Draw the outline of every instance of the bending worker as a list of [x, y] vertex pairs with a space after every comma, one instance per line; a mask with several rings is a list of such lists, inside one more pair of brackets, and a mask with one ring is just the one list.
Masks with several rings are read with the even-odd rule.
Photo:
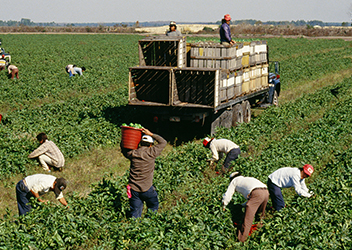
[[[211, 139], [207, 137], [203, 140], [203, 146], [210, 149], [212, 153], [212, 158], [207, 160], [212, 165], [220, 159], [223, 153], [225, 153], [226, 157], [223, 165], [221, 170], [222, 174], [227, 172], [229, 168], [231, 162], [237, 159], [240, 154], [240, 149], [238, 145], [231, 141], [227, 139], [217, 139], [213, 138]], [[219, 154], [220, 152], [220, 156], [219, 158]]]
[[235, 42], [232, 40], [231, 35], [230, 24], [231, 18], [229, 14], [226, 14], [222, 20], [222, 24], [220, 28], [220, 43], [224, 45], [233, 45]]
[[[143, 202], [146, 202], [147, 208], [155, 212], [158, 210], [159, 205], [158, 196], [155, 188], [153, 185], [153, 178], [155, 166], [155, 160], [161, 153], [167, 143], [161, 136], [154, 134], [145, 128], [141, 130], [144, 134], [140, 143], [140, 147], [134, 150], [123, 148], [121, 150], [124, 156], [131, 161], [130, 167], [129, 184], [131, 195], [129, 201], [131, 212], [131, 217], [137, 218], [142, 216]], [[154, 138], [159, 143], [154, 146]]]
[[38, 158], [45, 172], [46, 171], [51, 172], [51, 167], [54, 167], [58, 169], [56, 170], [62, 171], [65, 161], [63, 154], [54, 142], [50, 141], [45, 133], [41, 133], [37, 135], [37, 139], [41, 145], [31, 153], [28, 157], [31, 158]]
[[307, 164], [301, 168], [297, 168], [287, 167], [281, 168], [269, 175], [267, 183], [270, 195], [274, 208], [278, 211], [285, 207], [285, 203], [282, 195], [281, 188], [288, 188], [293, 186], [296, 192], [300, 196], [306, 197], [310, 197], [314, 194], [311, 190], [310, 193], [305, 183], [305, 178], [310, 177], [314, 170], [314, 169], [311, 165]]
[[230, 175], [230, 183], [226, 192], [223, 196], [222, 203], [224, 211], [225, 208], [231, 200], [234, 193], [236, 191], [242, 194], [247, 201], [245, 204], [245, 214], [243, 223], [238, 227], [237, 232], [237, 236], [239, 241], [244, 242], [247, 238], [249, 234], [256, 213], [261, 211], [261, 220], [265, 214], [265, 210], [269, 197], [269, 193], [265, 184], [261, 182], [255, 178], [251, 177], [247, 177], [241, 176], [240, 172], [235, 172]]
[[83, 72], [87, 69], [84, 67], [80, 67], [82, 68], [75, 66], [77, 65], [67, 65], [65, 69], [66, 69], [66, 71], [69, 75], [70, 77], [76, 75], [76, 74], [81, 75], [83, 75]]
[[42, 174], [36, 174], [34, 175], [28, 176], [23, 179], [17, 183], [16, 188], [16, 194], [17, 202], [19, 213], [19, 215], [23, 215], [29, 212], [32, 208], [29, 203], [30, 197], [35, 197], [40, 202], [48, 202], [41, 199], [40, 196], [52, 190], [55, 194], [56, 198], [59, 202], [65, 206], [69, 205], [68, 204], [63, 196], [62, 191], [67, 187], [67, 181], [63, 178], [56, 178], [55, 176]]

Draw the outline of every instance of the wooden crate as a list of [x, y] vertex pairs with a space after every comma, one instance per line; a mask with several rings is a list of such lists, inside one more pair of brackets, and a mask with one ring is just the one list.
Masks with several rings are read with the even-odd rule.
[[243, 75], [243, 71], [237, 71], [235, 74], [235, 97], [240, 96], [242, 93]]
[[139, 40], [138, 44], [139, 50], [139, 66], [154, 66], [173, 67], [177, 67], [181, 68], [187, 66], [186, 53], [186, 37], [175, 37], [159, 36], [157, 37], [147, 37], [143, 39]]
[[129, 102], [132, 103], [141, 102], [146, 103], [156, 103], [162, 105], [170, 105], [170, 84], [172, 76], [172, 72], [171, 68], [167, 67], [134, 67], [129, 69]]

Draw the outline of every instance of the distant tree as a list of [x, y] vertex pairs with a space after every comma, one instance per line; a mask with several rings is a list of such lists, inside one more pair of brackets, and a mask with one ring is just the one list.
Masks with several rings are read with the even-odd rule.
[[26, 18], [22, 18], [20, 22], [20, 25], [26, 26], [30, 26], [34, 23], [32, 22], [31, 21], [31, 20]]
[[346, 27], [348, 26], [348, 22], [342, 22], [341, 26]]

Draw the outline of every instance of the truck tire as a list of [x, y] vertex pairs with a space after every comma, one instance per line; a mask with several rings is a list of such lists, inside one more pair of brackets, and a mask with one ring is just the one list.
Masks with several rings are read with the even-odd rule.
[[272, 104], [276, 106], [279, 106], [278, 94], [276, 90], [275, 89], [273, 97]]
[[216, 129], [217, 127], [221, 127], [230, 128], [232, 125], [232, 121], [233, 121], [232, 117], [233, 115], [231, 110], [226, 110], [222, 112], [216, 119], [211, 122], [211, 132], [210, 130], [211, 135], [215, 134]]
[[236, 126], [241, 123], [243, 122], [243, 110], [241, 104], [236, 104], [233, 108], [233, 115], [232, 122], [232, 126]]
[[243, 122], [248, 123], [250, 122], [251, 118], [251, 106], [248, 100], [245, 101], [241, 104], [243, 112]]

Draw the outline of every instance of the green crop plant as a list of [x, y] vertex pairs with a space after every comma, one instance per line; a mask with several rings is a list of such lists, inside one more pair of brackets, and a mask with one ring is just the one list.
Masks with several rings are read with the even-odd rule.
[[[351, 186], [352, 150], [350, 146], [352, 141], [352, 77], [323, 88], [311, 94], [306, 94], [279, 107], [270, 107], [250, 122], [231, 129], [220, 128], [214, 137], [231, 139], [239, 145], [242, 153], [232, 166], [234, 170], [239, 170], [246, 176], [253, 176], [266, 183], [268, 174], [283, 166], [301, 167], [305, 163], [313, 164], [315, 172], [307, 181], [308, 186], [316, 195], [309, 199], [297, 196], [292, 189], [282, 191], [288, 207], [279, 212], [270, 211], [270, 200], [263, 227], [254, 232], [245, 243], [238, 243], [232, 218], [236, 216], [234, 206], [245, 201], [241, 195], [235, 194], [225, 213], [221, 209], [221, 199], [229, 183], [227, 176], [218, 176], [208, 166], [206, 160], [210, 151], [194, 140], [174, 148], [167, 154], [156, 159], [154, 182], [160, 198], [160, 208], [157, 214], [145, 212], [142, 218], [137, 220], [127, 218], [129, 208], [126, 190], [128, 171], [120, 178], [107, 176], [99, 182], [92, 185], [90, 193], [85, 196], [75, 193], [66, 197], [70, 205], [69, 209], [53, 204], [40, 204], [33, 201], [35, 207], [27, 216], [19, 217], [10, 211], [0, 221], [0, 249], [340, 249], [350, 249], [352, 245], [351, 236], [352, 195]], [[0, 162], [1, 178], [18, 173], [25, 173], [27, 168], [35, 167], [33, 161], [28, 161], [27, 156], [37, 145], [35, 138], [37, 133], [44, 131], [55, 141], [67, 157], [75, 157], [85, 150], [104, 145], [118, 145], [120, 141], [120, 126], [124, 123], [129, 124], [132, 111], [126, 106], [128, 67], [137, 64], [137, 36], [90, 35], [5, 35], [3, 39], [11, 39], [14, 48], [8, 49], [12, 55], [14, 64], [20, 67], [20, 80], [11, 81], [1, 74], [1, 87], [5, 94], [0, 104], [3, 117], [0, 128]], [[316, 80], [327, 74], [351, 67], [350, 52], [350, 43], [340, 40], [268, 39], [270, 48], [270, 59], [281, 61], [282, 92], [307, 81]], [[63, 69], [67, 61], [92, 68], [81, 77], [69, 78]]]

